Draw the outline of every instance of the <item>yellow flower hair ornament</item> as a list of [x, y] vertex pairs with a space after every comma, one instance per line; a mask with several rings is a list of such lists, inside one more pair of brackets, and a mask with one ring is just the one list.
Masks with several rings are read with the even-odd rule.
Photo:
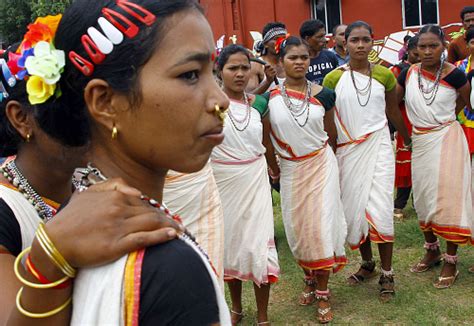
[[34, 105], [43, 103], [53, 96], [59, 97], [61, 94], [60, 88], [56, 85], [59, 81], [65, 65], [65, 52], [55, 48], [53, 43], [55, 34], [62, 15], [39, 17], [34, 23], [28, 26], [28, 30], [16, 53], [9, 53], [8, 63], [2, 65], [3, 75], [10, 78], [5, 78], [6, 81], [15, 79], [15, 83], [9, 83], [10, 88], [16, 85], [16, 80], [25, 80], [29, 102]]

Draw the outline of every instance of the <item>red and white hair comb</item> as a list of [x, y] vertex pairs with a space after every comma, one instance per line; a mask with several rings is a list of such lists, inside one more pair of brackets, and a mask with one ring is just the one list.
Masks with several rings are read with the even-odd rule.
[[[110, 8], [103, 8], [102, 13], [103, 17], [98, 17], [98, 24], [101, 31], [95, 27], [89, 27], [86, 34], [81, 37], [81, 43], [89, 58], [87, 59], [73, 51], [69, 51], [69, 58], [76, 68], [86, 76], [91, 76], [94, 71], [94, 66], [102, 63], [108, 54], [112, 53], [114, 46], [121, 44], [125, 37], [130, 38], [134, 38], [139, 33], [140, 29], [137, 25], [124, 15]], [[117, 6], [122, 9], [129, 15], [147, 26], [151, 26], [156, 20], [156, 16], [152, 13], [141, 6], [126, 0], [116, 0]]]

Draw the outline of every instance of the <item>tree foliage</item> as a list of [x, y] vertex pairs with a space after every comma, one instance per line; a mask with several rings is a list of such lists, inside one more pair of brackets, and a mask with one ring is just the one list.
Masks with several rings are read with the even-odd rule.
[[29, 4], [27, 1], [10, 0], [0, 0], [0, 34], [5, 44], [10, 44], [20, 40], [26, 31], [26, 27], [30, 21], [31, 17], [31, 12]]
[[27, 25], [32, 22], [38, 17], [49, 15], [55, 15], [63, 12], [72, 1], [73, 0], [0, 0], [0, 35], [5, 43], [8, 44], [21, 40], [26, 31]]
[[55, 15], [64, 12], [66, 8], [73, 0], [29, 0], [31, 11], [31, 15], [32, 21], [38, 17], [49, 15]]

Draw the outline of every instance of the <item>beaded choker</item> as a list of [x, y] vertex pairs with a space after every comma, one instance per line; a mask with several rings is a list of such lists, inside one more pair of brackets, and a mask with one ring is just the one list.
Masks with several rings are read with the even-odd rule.
[[7, 180], [22, 194], [30, 203], [35, 209], [38, 213], [39, 217], [45, 222], [51, 220], [54, 214], [52, 209], [46, 204], [42, 198], [33, 188], [29, 183], [27, 179], [23, 175], [15, 164], [15, 160], [12, 160], [5, 165], [0, 167], [0, 171]]

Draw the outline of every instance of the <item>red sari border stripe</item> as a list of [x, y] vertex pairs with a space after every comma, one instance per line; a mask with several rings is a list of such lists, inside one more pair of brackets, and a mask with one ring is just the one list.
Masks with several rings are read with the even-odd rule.
[[419, 226], [423, 232], [432, 231], [432, 232], [448, 241], [453, 242], [460, 244], [469, 244], [469, 243], [474, 245], [474, 240], [472, 237], [472, 233], [470, 229], [454, 226], [439, 225], [434, 223], [430, 223], [426, 224], [420, 220]]
[[[414, 69], [419, 73], [421, 72], [421, 75], [425, 78], [433, 82], [436, 80], [436, 76], [424, 70], [420, 69], [421, 68], [417, 65], [413, 65]], [[441, 84], [446, 87], [453, 89], [455, 88], [452, 86], [443, 79], [440, 79], [440, 84]], [[451, 69], [451, 71], [446, 75], [449, 75], [452, 71]], [[453, 70], [456, 69], [458, 68], [454, 68]]]
[[294, 154], [294, 153], [290, 145], [288, 144], [287, 144], [278, 138], [272, 129], [273, 128], [270, 128], [270, 132], [272, 136], [275, 140], [279, 146], [289, 153], [292, 158], [298, 157]]
[[125, 273], [125, 311], [125, 326], [139, 326], [140, 291], [142, 268], [145, 250], [144, 248], [140, 250], [129, 254], [126, 264]]
[[368, 212], [366, 210], [366, 219], [369, 224], [369, 234], [365, 237], [364, 235], [361, 239], [358, 244], [349, 244], [351, 249], [354, 250], [359, 249], [362, 244], [366, 242], [367, 238], [369, 238], [371, 242], [378, 243], [389, 243], [394, 242], [394, 236], [392, 235], [385, 235], [380, 233], [375, 226], [375, 225], [372, 218]]
[[[306, 93], [303, 93], [292, 90], [288, 90], [287, 88], [286, 93], [291, 97], [300, 100], [304, 100], [306, 97]], [[280, 88], [278, 88], [271, 91], [270, 96], [270, 98], [272, 98], [279, 95], [281, 96], [281, 92]], [[311, 104], [316, 105], [323, 106], [320, 101], [315, 98], [316, 97], [311, 96], [310, 98], [310, 102]]]
[[334, 273], [335, 273], [343, 268], [347, 263], [347, 258], [344, 256], [336, 256], [332, 257], [316, 261], [306, 261], [298, 260], [298, 264], [302, 267], [311, 270], [330, 270], [332, 269]]

